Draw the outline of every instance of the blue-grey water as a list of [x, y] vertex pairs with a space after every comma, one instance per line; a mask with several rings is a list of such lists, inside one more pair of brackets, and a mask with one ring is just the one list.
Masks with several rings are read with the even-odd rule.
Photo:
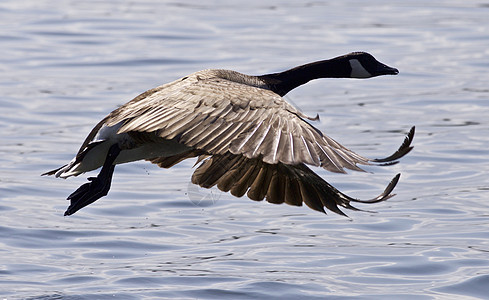
[[[310, 299], [489, 299], [489, 1], [259, 1], [121, 1], [1, 0], [0, 7], [0, 299]], [[332, 79], [316, 80], [290, 93], [286, 98], [311, 116], [319, 113], [322, 121], [313, 124], [357, 153], [371, 157], [387, 156], [399, 146], [412, 124], [417, 127], [413, 151], [396, 166], [368, 168], [368, 173], [333, 174], [315, 169], [324, 179], [351, 196], [367, 198], [379, 193], [396, 173], [403, 173], [394, 198], [382, 203], [361, 207], [375, 212], [347, 212], [351, 219], [333, 214], [324, 215], [306, 208], [252, 201], [189, 185], [194, 161], [185, 162], [167, 171], [144, 161], [118, 166], [109, 195], [70, 217], [62, 217], [69, 202], [63, 199], [97, 172], [65, 180], [39, 175], [70, 161], [90, 129], [110, 111], [148, 89], [204, 68], [227, 68], [250, 74], [268, 73], [358, 50], [368, 51], [385, 63], [398, 68], [401, 74], [364, 80]]]

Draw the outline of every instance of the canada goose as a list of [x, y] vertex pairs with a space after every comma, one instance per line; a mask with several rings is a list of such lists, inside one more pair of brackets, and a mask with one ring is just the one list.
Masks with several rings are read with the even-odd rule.
[[266, 200], [272, 203], [286, 203], [298, 206], [304, 203], [314, 210], [325, 212], [324, 207], [339, 214], [345, 215], [337, 206], [354, 209], [350, 202], [374, 203], [387, 199], [398, 181], [400, 174], [394, 177], [382, 194], [370, 200], [354, 199], [340, 192], [309, 169], [306, 165], [319, 166], [329, 171], [344, 173], [346, 169], [362, 171], [357, 164], [370, 165], [392, 164], [410, 151], [414, 133], [413, 127], [398, 150], [390, 156], [382, 159], [369, 159], [358, 155], [324, 134], [306, 121], [319, 119], [308, 117], [281, 97], [291, 90], [313, 79], [322, 78], [367, 78], [383, 75], [397, 75], [399, 70], [380, 63], [370, 54], [363, 52], [355, 52], [343, 56], [299, 66], [284, 72], [257, 76], [251, 76], [228, 70], [210, 69], [197, 72], [145, 92], [113, 111], [97, 124], [85, 140], [75, 158], [67, 164], [44, 174], [64, 178], [81, 174], [102, 167], [98, 176], [88, 178], [89, 182], [82, 185], [67, 198], [72, 201], [64, 215], [70, 215], [106, 195], [109, 191], [113, 172], [116, 164], [145, 159], [166, 169], [188, 158], [197, 157], [201, 163], [192, 176], [192, 182], [206, 188], [217, 185], [219, 189], [240, 197], [246, 194], [252, 200]]

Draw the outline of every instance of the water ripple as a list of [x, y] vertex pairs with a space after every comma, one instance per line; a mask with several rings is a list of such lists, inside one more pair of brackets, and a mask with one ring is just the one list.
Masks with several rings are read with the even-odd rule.
[[[4, 1], [0, 4], [2, 55], [0, 59], [0, 243], [0, 297], [10, 299], [129, 299], [181, 298], [218, 299], [422, 299], [487, 298], [489, 276], [489, 235], [487, 193], [489, 188], [488, 123], [489, 105], [487, 83], [487, 7], [486, 3], [438, 1], [427, 6], [417, 0], [401, 4], [377, 0], [369, 7], [352, 0], [335, 3], [324, 1], [266, 3], [256, 0], [238, 4], [212, 1], [203, 4], [157, 1]], [[214, 190], [201, 189], [190, 184], [194, 160], [165, 171], [144, 161], [118, 166], [110, 194], [71, 217], [63, 217], [67, 196], [94, 173], [63, 181], [38, 175], [69, 161], [92, 126], [112, 110], [145, 90], [204, 68], [228, 68], [251, 74], [270, 72], [358, 50], [369, 51], [381, 60], [400, 69], [400, 75], [366, 80], [318, 80], [293, 91], [286, 97], [310, 115], [320, 114], [321, 120], [313, 124], [354, 151], [375, 158], [396, 149], [410, 126], [416, 125], [415, 149], [398, 164], [384, 168], [368, 167], [368, 172], [337, 175], [317, 169], [318, 174], [343, 191], [358, 198], [377, 194], [396, 173], [403, 173], [392, 199], [373, 205], [358, 205], [367, 212], [349, 212], [351, 219], [333, 214], [324, 215], [305, 208], [251, 201]]]

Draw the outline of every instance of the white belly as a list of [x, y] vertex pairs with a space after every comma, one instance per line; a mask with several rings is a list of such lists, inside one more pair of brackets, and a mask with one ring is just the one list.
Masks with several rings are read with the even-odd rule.
[[[100, 167], [104, 164], [109, 148], [114, 144], [125, 145], [134, 143], [128, 134], [113, 134], [110, 136], [102, 136], [100, 133], [93, 141], [98, 142], [103, 141], [91, 149], [86, 153], [81, 162], [75, 163], [75, 158], [65, 167], [61, 169], [56, 173], [56, 177], [66, 178], [72, 176], [76, 176], [82, 173], [94, 170]], [[129, 149], [122, 149], [114, 164], [119, 164], [146, 159], [150, 159], [160, 157], [168, 157], [182, 153], [191, 149], [191, 148], [172, 140], [166, 140], [162, 139], [157, 142], [153, 142], [141, 144]], [[104, 137], [108, 139], [100, 139]]]

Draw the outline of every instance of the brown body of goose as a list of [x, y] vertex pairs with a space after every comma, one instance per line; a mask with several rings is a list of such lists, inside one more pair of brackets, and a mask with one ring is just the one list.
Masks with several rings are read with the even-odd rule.
[[228, 70], [203, 70], [145, 92], [115, 110], [98, 123], [85, 140], [75, 158], [67, 164], [55, 170], [42, 174], [65, 178], [103, 167], [98, 176], [89, 178], [89, 182], [83, 185], [67, 198], [72, 202], [64, 215], [70, 215], [108, 194], [113, 172], [116, 164], [145, 159], [166, 169], [188, 158], [197, 157], [201, 163], [192, 176], [192, 182], [206, 188], [216, 185], [220, 189], [239, 197], [245, 194], [252, 200], [266, 200], [272, 203], [286, 203], [299, 206], [304, 203], [314, 210], [325, 212], [324, 207], [337, 213], [345, 215], [337, 206], [354, 209], [350, 202], [374, 203], [388, 199], [399, 178], [399, 174], [392, 180], [382, 194], [370, 200], [354, 199], [340, 192], [312, 171], [306, 165], [321, 167], [329, 171], [343, 173], [347, 169], [362, 171], [358, 165], [378, 165], [393, 164], [412, 149], [410, 145], [414, 134], [413, 126], [400, 148], [391, 156], [381, 159], [368, 159], [355, 153], [324, 134], [306, 121], [318, 119], [307, 116], [282, 98], [289, 91], [313, 79], [320, 78], [367, 78], [383, 75], [396, 75], [398, 71], [379, 62], [370, 53], [356, 52], [342, 56], [297, 67], [284, 72], [257, 76], [251, 76]]

